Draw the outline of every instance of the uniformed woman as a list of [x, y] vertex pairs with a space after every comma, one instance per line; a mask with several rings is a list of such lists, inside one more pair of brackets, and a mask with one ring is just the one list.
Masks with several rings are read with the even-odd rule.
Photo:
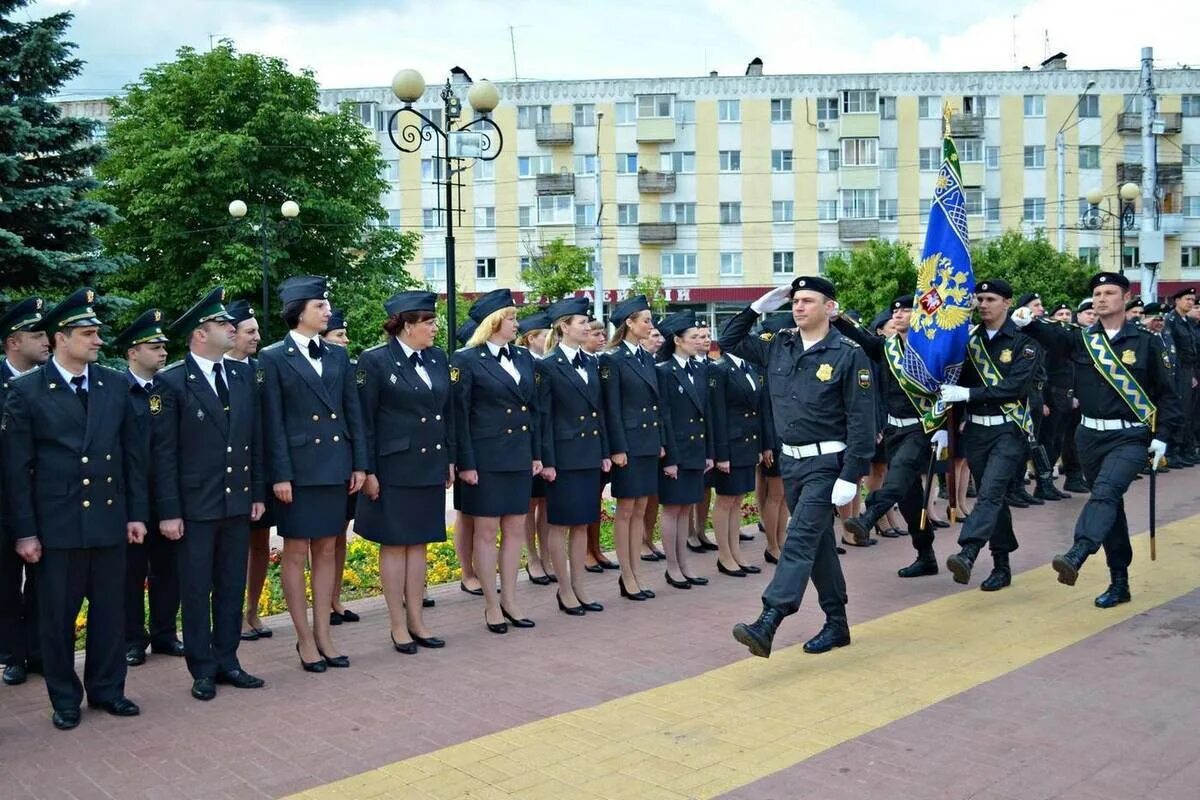
[[614, 305], [609, 319], [616, 328], [610, 342], [610, 349], [600, 357], [600, 371], [605, 400], [606, 423], [612, 454], [612, 495], [616, 500], [614, 539], [620, 569], [619, 588], [622, 597], [638, 601], [648, 598], [637, 572], [635, 555], [648, 534], [645, 528], [646, 509], [650, 498], [656, 494], [659, 459], [665, 455], [665, 429], [661, 422], [659, 387], [652, 356], [642, 346], [653, 329], [652, 315], [645, 295], [638, 295]]
[[[601, 531], [600, 518], [587, 526], [587, 549], [585, 571], [599, 574], [606, 570], [616, 570], [620, 567], [606, 557], [601, 546]], [[589, 335], [581, 347], [583, 354], [590, 356], [597, 365], [599, 357], [607, 345], [604, 322], [594, 319], [589, 322], [588, 329]], [[611, 469], [602, 473], [601, 484], [598, 491], [598, 502], [603, 502], [604, 487], [611, 481]]]
[[[702, 497], [690, 510], [687, 549], [695, 554], [718, 550], [717, 544], [706, 536], [712, 500], [712, 489], [715, 472], [709, 469], [704, 475], [704, 491]], [[714, 343], [706, 320], [698, 317], [697, 321], [701, 337], [701, 348], [694, 358], [697, 364], [706, 365], [714, 358], [719, 357], [719, 348]], [[715, 346], [717, 353], [713, 352]]]
[[433, 345], [438, 329], [435, 294], [422, 291], [403, 291], [385, 302], [387, 342], [362, 352], [356, 374], [366, 428], [368, 462], [366, 483], [357, 500], [355, 527], [360, 536], [380, 544], [380, 577], [389, 611], [392, 645], [396, 651], [413, 655], [418, 647], [441, 648], [445, 641], [432, 636], [423, 621], [422, 602], [425, 588], [427, 543], [445, 540], [445, 492], [454, 479], [451, 455], [454, 449], [449, 365], [445, 352]]
[[[453, 506], [456, 512], [453, 530], [453, 542], [461, 572], [460, 583], [460, 591], [476, 596], [482, 596], [481, 583], [475, 572], [473, 564], [474, 540], [474, 518], [462, 512], [457, 483], [452, 492]], [[477, 328], [479, 323], [469, 317], [457, 327], [455, 336], [457, 344], [456, 352], [464, 347]]]
[[[766, 563], [777, 564], [785, 537], [789, 516], [786, 504], [786, 496], [780, 468], [781, 442], [775, 428], [769, 390], [767, 386], [768, 372], [760, 366], [758, 376], [762, 385], [768, 389], [765, 407], [766, 418], [765, 423], [769, 455], [765, 455], [759, 470], [759, 479], [763, 486], [761, 493], [760, 508], [766, 542], [763, 556]], [[774, 336], [784, 329], [794, 325], [791, 314], [786, 312], [768, 314], [762, 321], [761, 332]]]
[[[278, 531], [284, 540], [281, 573], [284, 593], [297, 634], [297, 652], [306, 671], [322, 672], [327, 667], [349, 667], [349, 657], [339, 653], [331, 638], [329, 616], [333, 593], [336, 537], [345, 530], [346, 495], [358, 492], [365, 481], [367, 457], [363, 420], [353, 373], [345, 350], [323, 344], [320, 337], [331, 315], [325, 278], [306, 276], [287, 279], [278, 290], [289, 332], [281, 341], [263, 349], [259, 363], [263, 385], [265, 441], [269, 476], [272, 481]], [[305, 564], [311, 562], [314, 613], [311, 628], [306, 613]]]
[[601, 604], [588, 601], [584, 580], [588, 524], [599, 520], [601, 475], [611, 467], [604, 415], [603, 398], [597, 362], [582, 349], [590, 336], [590, 302], [585, 298], [569, 298], [552, 303], [546, 314], [553, 320], [545, 358], [537, 363], [538, 405], [542, 442], [543, 476], [547, 485], [547, 518], [550, 528], [549, 549], [556, 575], [560, 576], [557, 598], [560, 610], [574, 616], [604, 610]]
[[[519, 612], [515, 587], [533, 476], [541, 472], [541, 445], [538, 437], [533, 358], [528, 351], [513, 344], [517, 331], [515, 305], [509, 289], [497, 289], [478, 298], [468, 313], [479, 325], [465, 347], [453, 355], [450, 375], [453, 384], [457, 482], [461, 510], [474, 518], [473, 565], [484, 588], [485, 624], [492, 633], [507, 633], [506, 620], [515, 627], [532, 627], [534, 623]], [[499, 556], [501, 591], [499, 599], [492, 590], [497, 566], [496, 533], [502, 535]]]
[[[665, 553], [655, 546], [655, 535], [659, 514], [659, 507], [657, 495], [657, 485], [654, 485], [654, 493], [647, 500], [643, 524], [644, 533], [641, 550], [641, 560], [653, 562], [665, 560]], [[662, 346], [665, 339], [657, 326], [661, 323], [661, 319], [653, 323], [649, 334], [641, 343], [642, 347], [650, 357], [651, 363], [657, 363]]]
[[707, 331], [700, 327], [692, 310], [685, 310], [668, 315], [659, 326], [665, 340], [660, 353], [662, 357], [656, 368], [667, 436], [658, 484], [658, 495], [662, 510], [663, 547], [667, 560], [666, 579], [671, 586], [681, 589], [707, 584], [707, 578], [690, 576], [686, 558], [690, 510], [704, 496], [704, 474], [713, 467], [714, 418], [709, 392], [707, 363], [696, 361], [695, 356], [707, 352]]
[[[547, 573], [545, 565], [549, 552], [547, 548], [548, 526], [545, 515], [545, 483], [540, 475], [534, 477], [531, 497], [525, 524], [527, 559], [526, 571], [531, 584], [544, 586], [556, 581], [557, 577]], [[517, 344], [526, 348], [537, 361], [544, 357], [546, 340], [548, 336], [551, 322], [543, 310], [519, 319]]]
[[[347, 532], [345, 528], [335, 541], [335, 561], [333, 599], [330, 611], [330, 625], [337, 625], [359, 621], [360, 616], [343, 606], [341, 599], [346, 558]], [[332, 309], [330, 319], [326, 329], [322, 334], [322, 339], [325, 344], [345, 349], [350, 345], [344, 309]], [[346, 525], [354, 518], [357, 499], [356, 495], [347, 495]], [[351, 358], [351, 366], [355, 368], [356, 362]]]

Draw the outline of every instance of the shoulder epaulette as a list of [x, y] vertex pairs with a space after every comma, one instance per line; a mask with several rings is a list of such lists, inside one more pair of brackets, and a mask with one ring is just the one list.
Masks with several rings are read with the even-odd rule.
[[265, 347], [260, 349], [259, 353], [260, 355], [265, 352], [270, 351], [281, 349], [284, 343], [284, 340], [280, 340]]
[[160, 374], [169, 372], [177, 369], [183, 365], [184, 361], [182, 360], [178, 360], [170, 364], [169, 364], [160, 370]]
[[858, 343], [851, 339], [845, 336], [840, 336], [841, 342], [846, 345], [853, 348], [859, 348], [861, 347]]
[[364, 349], [362, 352], [365, 353], [373, 352], [385, 348], [387, 345], [387, 341]]

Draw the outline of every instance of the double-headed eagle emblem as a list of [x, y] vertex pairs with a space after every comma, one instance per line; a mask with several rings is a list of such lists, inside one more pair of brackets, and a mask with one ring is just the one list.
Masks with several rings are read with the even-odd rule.
[[917, 277], [917, 290], [911, 327], [914, 332], [923, 333], [930, 341], [934, 338], [936, 329], [954, 330], [967, 321], [971, 313], [967, 283], [969, 278], [967, 273], [954, 267], [950, 259], [937, 252], [924, 259], [920, 264]]

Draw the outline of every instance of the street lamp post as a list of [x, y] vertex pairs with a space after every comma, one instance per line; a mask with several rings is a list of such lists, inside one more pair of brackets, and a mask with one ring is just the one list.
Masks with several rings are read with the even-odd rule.
[[[298, 217], [300, 210], [299, 204], [291, 200], [285, 200], [279, 208], [282, 219], [273, 223], [268, 216], [268, 209], [265, 203], [259, 205], [259, 219], [257, 223], [251, 223], [259, 237], [262, 263], [261, 267], [262, 277], [262, 312], [259, 318], [261, 336], [264, 341], [268, 341], [269, 318], [268, 314], [269, 302], [269, 236], [271, 230], [280, 230]], [[248, 205], [238, 198], [229, 203], [228, 212], [233, 219], [239, 221], [245, 218], [248, 212]]]
[[1124, 273], [1124, 244], [1126, 231], [1134, 229], [1135, 223], [1135, 201], [1142, 191], [1136, 183], [1128, 182], [1121, 185], [1118, 190], [1119, 212], [1115, 214], [1106, 208], [1100, 208], [1100, 203], [1105, 200], [1104, 191], [1097, 189], [1089, 192], [1086, 199], [1090, 206], [1090, 211], [1081, 221], [1082, 227], [1092, 230], [1100, 229], [1106, 220], [1111, 220], [1117, 231], [1118, 241], [1117, 266], [1120, 273]]
[[[419, 152], [423, 142], [435, 141], [435, 161], [440, 171], [440, 179], [434, 182], [444, 184], [444, 202], [447, 315], [447, 345], [450, 350], [455, 346], [456, 316], [455, 244], [452, 213], [456, 210], [453, 194], [454, 176], [466, 167], [454, 168], [454, 162], [469, 159], [492, 161], [498, 157], [503, 147], [503, 138], [500, 129], [489, 116], [499, 103], [499, 93], [490, 82], [483, 80], [474, 83], [468, 91], [467, 100], [478, 116], [466, 124], [455, 125], [462, 112], [461, 102], [455, 94], [448, 78], [440, 93], [444, 113], [442, 127], [413, 106], [424, 94], [427, 86], [422, 75], [414, 69], [402, 69], [393, 77], [392, 92], [404, 105], [389, 116], [388, 135], [392, 143], [399, 151], [407, 153]], [[402, 119], [401, 114], [412, 114], [415, 120]]]

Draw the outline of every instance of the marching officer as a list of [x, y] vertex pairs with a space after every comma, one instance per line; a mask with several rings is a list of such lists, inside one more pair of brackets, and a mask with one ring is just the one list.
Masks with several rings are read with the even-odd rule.
[[[1071, 361], [1047, 352], [1045, 362], [1047, 379], [1046, 384], [1045, 401], [1050, 413], [1044, 418], [1038, 439], [1045, 451], [1048, 463], [1052, 466], [1057, 463], [1062, 450], [1064, 438], [1071, 413], [1078, 406], [1074, 394], [1074, 367]], [[1074, 327], [1071, 322], [1072, 312], [1070, 304], [1061, 301], [1051, 309], [1048, 320], [1069, 329]], [[1057, 495], [1071, 496], [1054, 488]], [[1040, 485], [1035, 495], [1043, 489]]]
[[[1195, 335], [1187, 317], [1195, 303], [1195, 288], [1187, 287], [1169, 297], [1174, 307], [1165, 317], [1165, 326], [1175, 344], [1177, 359], [1175, 379], [1179, 403], [1183, 409], [1190, 410], [1196, 385], [1196, 368], [1200, 356]], [[1190, 414], [1184, 414], [1181, 424], [1173, 432], [1171, 459], [1172, 466], [1190, 467], [1197, 463], [1192, 456], [1194, 430]]]
[[223, 304], [224, 289], [216, 287], [172, 324], [171, 333], [187, 342], [187, 356], [159, 373], [157, 388], [149, 398], [153, 451], [153, 467], [160, 531], [164, 537], [178, 543], [185, 653], [192, 682], [191, 695], [202, 702], [215, 698], [217, 682], [244, 689], [263, 687], [264, 681], [243, 671], [237, 657], [241, 628], [250, 522], [262, 518], [265, 496], [262, 474], [263, 449], [259, 402], [250, 369], [223, 358], [233, 343], [234, 326]]
[[[0, 662], [4, 663], [3, 682], [8, 685], [17, 685], [26, 682], [28, 672], [42, 672], [41, 666], [37, 598], [37, 570], [35, 565], [27, 562], [18, 556], [5, 530], [3, 500], [0, 495]], [[12, 381], [47, 361], [50, 353], [46, 332], [36, 328], [43, 317], [44, 301], [39, 297], [30, 297], [13, 303], [0, 318], [0, 339], [3, 343], [4, 358], [0, 360], [0, 412], [3, 406]]]
[[[11, 382], [0, 424], [4, 440], [5, 480], [17, 553], [27, 562], [39, 564], [39, 603], [42, 655], [54, 726], [64, 731], [78, 726], [85, 687], [89, 706], [120, 717], [140, 714], [140, 708], [125, 696], [123, 605], [126, 543], [144, 541], [147, 507], [145, 450], [123, 374], [95, 363], [102, 345], [92, 289], [82, 288], [48, 311], [36, 326], [53, 337], [51, 361]], [[75, 620], [85, 597], [88, 602], [85, 683], [81, 684], [75, 670]]]
[[[1028, 398], [1029, 418], [1032, 428], [1032, 438], [1027, 441], [1025, 454], [1011, 480], [1006, 503], [1011, 508], [1024, 508], [1043, 505], [1046, 500], [1056, 501], [1060, 499], [1056, 490], [1047, 489], [1031, 495], [1025, 488], [1025, 482], [1028, 464], [1032, 455], [1031, 444], [1036, 443], [1036, 438], [1039, 434], [1044, 414], [1044, 394], [1046, 375], [1044, 351], [1034, 343], [1037, 352], [1034, 378], [1030, 385]], [[1035, 317], [1043, 316], [1045, 312], [1039, 293], [1029, 292], [1020, 296], [1009, 310], [1026, 307], [1030, 308]]]
[[[819, 653], [851, 644], [845, 609], [846, 587], [836, 552], [833, 519], [835, 509], [853, 499], [874, 451], [876, 434], [873, 379], [869, 361], [862, 348], [830, 327], [829, 318], [836, 309], [834, 285], [822, 277], [803, 276], [764, 295], [728, 322], [719, 340], [722, 348], [765, 368], [776, 430], [781, 440], [781, 464], [791, 516], [786, 539], [774, 576], [762, 596], [763, 611], [752, 624], [738, 623], [733, 636], [756, 656], [769, 657], [775, 633], [784, 617], [797, 611], [810, 577], [827, 620], [819, 633], [803, 645], [806, 653]], [[749, 334], [758, 317], [790, 299], [795, 328], [754, 337]]]
[[1118, 273], [1100, 272], [1089, 283], [1098, 320], [1083, 333], [1037, 322], [1026, 311], [1014, 314], [1013, 322], [1048, 348], [1075, 363], [1075, 389], [1081, 405], [1082, 421], [1078, 434], [1078, 446], [1086, 475], [1092, 485], [1091, 496], [1078, 517], [1071, 549], [1051, 561], [1061, 583], [1073, 586], [1086, 559], [1103, 546], [1112, 579], [1106, 591], [1095, 599], [1096, 607], [1107, 608], [1129, 601], [1128, 567], [1133, 557], [1122, 497], [1150, 455], [1154, 468], [1167, 452], [1167, 439], [1180, 423], [1183, 413], [1172, 384], [1167, 355], [1156, 335], [1125, 318], [1125, 298], [1130, 284], [1126, 277]]
[[[125, 605], [126, 662], [130, 667], [145, 664], [147, 646], [155, 653], [176, 656], [184, 656], [183, 644], [176, 637], [176, 620], [180, 607], [176, 544], [162, 535], [158, 528], [153, 481], [153, 463], [148, 461], [151, 477], [148, 492], [150, 518], [147, 524], [147, 534], [144, 543], [129, 545], [126, 552]], [[112, 349], [126, 358], [127, 366], [128, 399], [138, 419], [138, 429], [143, 434], [149, 460], [151, 431], [149, 400], [155, 389], [156, 376], [166, 363], [168, 338], [163, 330], [162, 313], [159, 309], [148, 309], [114, 339]], [[149, 632], [146, 628], [147, 596], [149, 601]]]

